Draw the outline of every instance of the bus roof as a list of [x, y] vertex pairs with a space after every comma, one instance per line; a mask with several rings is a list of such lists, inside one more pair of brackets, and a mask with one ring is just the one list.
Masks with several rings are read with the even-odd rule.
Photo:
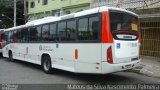
[[2, 32], [6, 30], [7, 29], [0, 29], [0, 32]]
[[60, 20], [60, 17], [49, 16], [51, 17], [47, 17], [40, 19], [34, 20], [26, 23], [27, 27], [29, 25], [37, 25], [41, 24], [48, 23]]
[[12, 31], [12, 30], [24, 28], [29, 27], [29, 25], [19, 25], [21, 26], [12, 27], [4, 30], [7, 31]]
[[138, 15], [130, 11], [124, 9], [112, 7], [102, 6], [100, 7], [94, 8], [78, 12], [65, 15], [58, 17], [53, 16], [47, 17], [40, 19], [35, 20], [28, 22], [24, 25], [19, 26], [6, 29], [5, 31], [16, 30], [14, 29], [25, 28], [26, 27], [39, 25], [53, 22], [62, 20], [71, 18], [76, 17], [85, 16], [83, 15], [88, 15], [101, 12], [112, 10], [116, 10], [126, 12], [132, 14], [136, 16], [138, 16]]

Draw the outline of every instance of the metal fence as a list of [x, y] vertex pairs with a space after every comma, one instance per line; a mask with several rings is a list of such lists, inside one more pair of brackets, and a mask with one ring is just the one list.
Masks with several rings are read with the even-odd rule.
[[142, 47], [141, 45], [141, 55], [145, 56], [160, 57], [160, 21], [155, 21], [157, 22], [153, 21], [147, 21], [141, 20], [141, 39], [142, 37], [141, 41], [142, 39], [141, 43]]

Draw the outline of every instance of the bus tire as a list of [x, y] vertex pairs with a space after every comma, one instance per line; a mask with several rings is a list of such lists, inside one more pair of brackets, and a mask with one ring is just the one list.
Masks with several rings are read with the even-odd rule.
[[42, 59], [42, 67], [44, 72], [48, 74], [51, 74], [53, 69], [52, 70], [52, 65], [51, 60], [49, 56], [44, 56]]
[[12, 51], [9, 51], [9, 58], [8, 56], [9, 61], [13, 61], [12, 62], [14, 61]]

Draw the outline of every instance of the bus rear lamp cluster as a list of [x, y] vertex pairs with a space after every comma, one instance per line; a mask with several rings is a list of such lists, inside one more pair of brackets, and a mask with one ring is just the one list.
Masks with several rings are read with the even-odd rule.
[[112, 47], [110, 46], [107, 50], [106, 55], [107, 53], [107, 62], [111, 64], [113, 64], [113, 62], [112, 51]]

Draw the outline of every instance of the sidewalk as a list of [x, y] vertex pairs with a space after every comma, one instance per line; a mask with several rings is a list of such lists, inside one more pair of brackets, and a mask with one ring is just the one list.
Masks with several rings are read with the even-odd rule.
[[160, 78], [160, 58], [146, 57], [148, 56], [144, 57], [143, 58], [141, 61], [141, 63], [140, 67], [138, 67], [132, 70], [135, 71], [141, 74], [153, 77], [157, 77]]

